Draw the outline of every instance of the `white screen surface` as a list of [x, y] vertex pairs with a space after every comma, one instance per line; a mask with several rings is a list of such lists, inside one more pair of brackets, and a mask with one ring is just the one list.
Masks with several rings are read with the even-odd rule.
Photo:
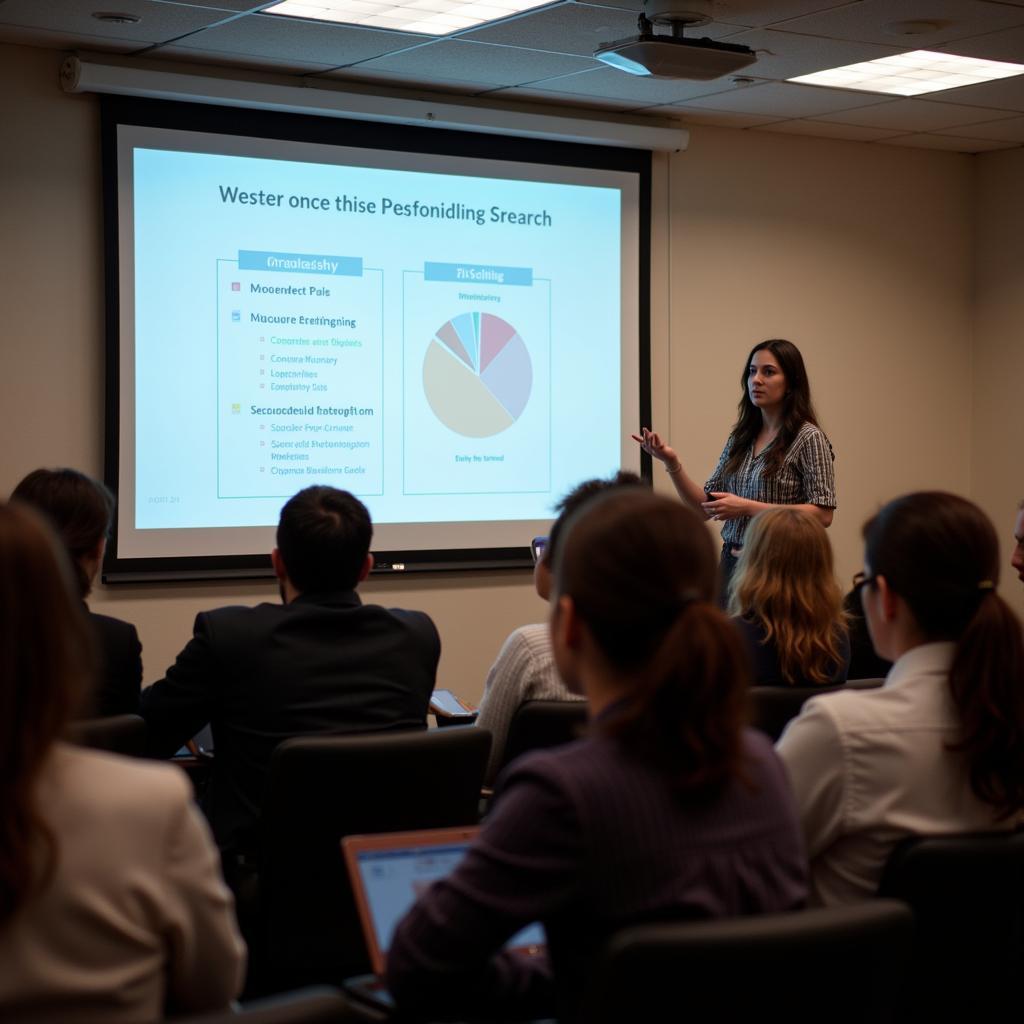
[[320, 482], [350, 490], [367, 504], [375, 525], [374, 550], [394, 551], [517, 548], [547, 529], [555, 502], [581, 480], [640, 465], [628, 433], [639, 421], [638, 175], [627, 172], [336, 146], [120, 124], [117, 130], [120, 346], [118, 558], [139, 559], [267, 553], [283, 501], [305, 486]]

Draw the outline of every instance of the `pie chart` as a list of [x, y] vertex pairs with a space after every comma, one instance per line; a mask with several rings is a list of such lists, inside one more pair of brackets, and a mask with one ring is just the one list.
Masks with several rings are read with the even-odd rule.
[[440, 327], [428, 346], [423, 365], [423, 384], [426, 397], [432, 411], [445, 426], [462, 436], [480, 438], [499, 434], [517, 421], [529, 401], [533, 380], [531, 360], [524, 342], [514, 327], [493, 313], [472, 312], [458, 315]]

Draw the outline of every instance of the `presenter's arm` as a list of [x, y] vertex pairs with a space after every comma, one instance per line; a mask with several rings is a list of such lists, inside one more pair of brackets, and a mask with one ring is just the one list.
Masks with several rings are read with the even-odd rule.
[[666, 470], [680, 498], [706, 516], [703, 506], [706, 496], [704, 491], [686, 473], [675, 450], [668, 446], [657, 433], [643, 426], [641, 435], [631, 434], [632, 438], [640, 444], [642, 450], [665, 464]]
[[140, 713], [147, 723], [147, 751], [151, 757], [169, 758], [212, 719], [215, 706], [218, 683], [218, 662], [213, 649], [210, 620], [204, 612], [195, 619], [193, 637], [179, 655], [162, 680], [143, 690], [140, 699]]
[[725, 492], [711, 491], [711, 501], [703, 501], [703, 511], [710, 519], [724, 520], [741, 517], [751, 517], [770, 508], [781, 507], [797, 508], [813, 516], [826, 528], [831, 525], [837, 502], [836, 498], [832, 448], [823, 432], [813, 424], [805, 424], [798, 436], [793, 453], [796, 468], [802, 482], [802, 501], [784, 506], [762, 502]]
[[785, 505], [772, 504], [743, 498], [727, 492], [711, 492], [712, 501], [703, 501], [700, 508], [709, 519], [724, 520], [742, 517], [752, 517], [765, 510], [782, 507], [799, 509], [815, 517], [826, 529], [833, 522], [834, 508], [805, 503]]

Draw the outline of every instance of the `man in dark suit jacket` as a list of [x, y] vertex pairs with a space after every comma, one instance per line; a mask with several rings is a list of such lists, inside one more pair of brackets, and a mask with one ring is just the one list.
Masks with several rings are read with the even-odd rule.
[[118, 618], [87, 611], [98, 645], [99, 672], [94, 703], [91, 713], [100, 716], [137, 714], [142, 677], [141, 644], [135, 626]]
[[216, 753], [204, 804], [219, 846], [228, 853], [253, 851], [271, 754], [280, 742], [290, 737], [424, 727], [440, 652], [438, 632], [427, 614], [362, 604], [355, 590], [373, 566], [369, 550], [372, 528], [366, 507], [349, 493], [321, 485], [298, 492], [282, 509], [272, 560], [284, 603], [219, 609], [197, 615], [192, 638], [163, 679], [143, 692], [140, 710], [148, 725], [150, 753], [168, 758], [209, 721]]

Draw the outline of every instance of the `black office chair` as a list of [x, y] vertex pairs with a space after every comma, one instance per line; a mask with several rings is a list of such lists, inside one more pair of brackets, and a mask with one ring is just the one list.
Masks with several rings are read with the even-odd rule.
[[768, 735], [773, 742], [778, 740], [789, 721], [798, 716], [805, 702], [812, 697], [842, 690], [843, 686], [823, 686], [807, 687], [785, 686], [755, 686], [751, 688], [752, 722], [753, 726]]
[[878, 900], [852, 906], [729, 919], [637, 926], [615, 935], [595, 976], [581, 1018], [591, 1024], [620, 1024], [631, 1021], [713, 1021], [717, 1024], [746, 1024], [773, 1015], [789, 1024], [882, 1024], [890, 1019], [903, 969], [911, 953], [914, 929], [913, 914], [905, 904], [891, 900]]
[[518, 708], [510, 723], [503, 760], [503, 766], [530, 750], [548, 748], [564, 744], [579, 737], [587, 723], [588, 707], [586, 701], [567, 701], [539, 700], [525, 702]]
[[139, 715], [127, 714], [115, 716], [76, 721], [70, 724], [68, 732], [69, 741], [80, 746], [130, 756], [141, 757], [145, 755], [146, 743], [146, 723]]
[[909, 839], [898, 845], [888, 861], [879, 889], [880, 896], [902, 899], [913, 908], [918, 923], [918, 943], [909, 971], [903, 1020], [993, 1020], [1003, 1018], [1006, 1008], [1020, 1002], [1020, 981], [1024, 974], [1024, 831]]
[[361, 1022], [384, 1019], [380, 1017], [375, 1018], [353, 1007], [338, 990], [327, 986], [317, 986], [262, 999], [245, 1004], [239, 1010], [170, 1018], [170, 1024], [261, 1024], [334, 1024], [338, 1022]]
[[273, 754], [262, 821], [263, 843], [260, 884], [269, 977], [276, 989], [319, 983], [338, 984], [345, 978], [370, 971], [357, 913], [340, 848], [343, 836], [477, 824], [479, 796], [492, 737], [487, 729], [467, 728], [287, 740]]

